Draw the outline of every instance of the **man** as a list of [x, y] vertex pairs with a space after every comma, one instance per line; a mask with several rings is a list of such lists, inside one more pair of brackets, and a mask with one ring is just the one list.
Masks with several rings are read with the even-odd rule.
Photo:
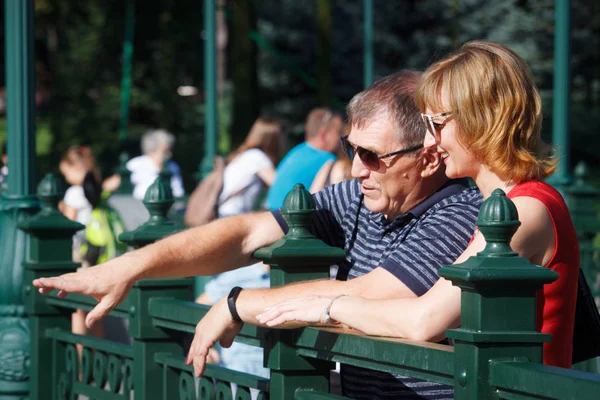
[[156, 130], [151, 130], [144, 134], [141, 140], [141, 148], [143, 155], [134, 158], [128, 161], [126, 166], [131, 172], [131, 181], [134, 186], [133, 197], [139, 200], [143, 200], [146, 191], [158, 176], [163, 167], [165, 160], [168, 160], [166, 167], [172, 173], [171, 180], [171, 186], [174, 197], [181, 197], [185, 194], [179, 166], [174, 161], [170, 160], [172, 153], [172, 149], [175, 139], [173, 135], [165, 130], [158, 129]]
[[267, 209], [276, 210], [282, 206], [284, 198], [296, 183], [302, 183], [306, 188], [310, 188], [315, 177], [322, 165], [329, 161], [335, 160], [334, 152], [338, 149], [341, 130], [343, 123], [340, 115], [326, 108], [318, 108], [311, 111], [307, 118], [305, 126], [305, 141], [294, 147], [283, 159], [276, 170], [276, 177], [268, 192], [266, 203]]
[[[315, 195], [318, 212], [313, 227], [316, 234], [328, 243], [346, 249], [347, 257], [339, 266], [338, 280], [322, 280], [269, 289], [243, 290], [237, 300], [237, 312], [243, 321], [259, 324], [255, 317], [267, 307], [296, 296], [349, 294], [372, 298], [419, 297], [438, 280], [437, 269], [454, 261], [466, 247], [475, 227], [475, 222], [482, 196], [463, 182], [449, 181], [444, 174], [440, 153], [422, 148], [425, 129], [412, 97], [419, 78], [416, 72], [401, 72], [382, 79], [354, 97], [347, 109], [352, 129], [346, 143], [354, 152], [352, 174], [356, 179], [334, 185]], [[123, 300], [136, 279], [212, 274], [247, 264], [252, 251], [272, 243], [283, 236], [284, 224], [276, 211], [272, 213], [251, 214], [219, 220], [203, 227], [178, 234], [101, 266], [76, 274], [37, 280], [33, 283], [45, 293], [52, 289], [86, 294], [102, 300], [89, 315], [87, 323], [91, 324]], [[341, 369], [344, 395], [355, 398], [398, 398], [397, 393], [433, 393], [439, 398], [452, 398], [452, 389], [435, 384], [349, 367]], [[224, 298], [218, 302], [198, 325], [188, 358], [198, 375], [204, 371], [207, 350], [219, 339], [224, 346], [230, 344], [242, 325], [234, 321]]]

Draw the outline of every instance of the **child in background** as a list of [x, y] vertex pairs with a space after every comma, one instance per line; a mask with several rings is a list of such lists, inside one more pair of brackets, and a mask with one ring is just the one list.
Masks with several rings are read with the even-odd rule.
[[[121, 254], [126, 250], [126, 246], [117, 240], [118, 235], [124, 231], [122, 222], [116, 213], [106, 205], [106, 199], [121, 184], [119, 175], [108, 177], [101, 186], [100, 174], [91, 150], [87, 147], [70, 147], [60, 161], [59, 168], [69, 186], [60, 207], [63, 214], [70, 219], [80, 223], [86, 227], [84, 231], [78, 232], [73, 239], [73, 261], [82, 263], [82, 268], [90, 267], [106, 261]], [[89, 333], [85, 325], [86, 311], [78, 310], [73, 314], [72, 323], [72, 332], [78, 334], [89, 334], [95, 337], [103, 337], [103, 324], [95, 325]]]

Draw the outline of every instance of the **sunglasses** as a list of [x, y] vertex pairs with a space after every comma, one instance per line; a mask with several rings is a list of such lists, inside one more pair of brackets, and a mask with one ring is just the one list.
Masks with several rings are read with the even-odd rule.
[[429, 133], [435, 138], [436, 142], [439, 142], [441, 139], [441, 132], [448, 120], [448, 118], [444, 118], [449, 116], [453, 113], [451, 111], [447, 112], [443, 112], [438, 114], [421, 114], [422, 119], [426, 126]]
[[396, 155], [409, 153], [422, 148], [424, 144], [418, 144], [396, 151], [383, 155], [379, 155], [372, 151], [356, 145], [347, 140], [348, 135], [341, 137], [342, 147], [350, 160], [354, 159], [355, 155], [357, 155], [365, 166], [372, 171], [378, 171], [380, 167], [380, 163], [379, 160]]

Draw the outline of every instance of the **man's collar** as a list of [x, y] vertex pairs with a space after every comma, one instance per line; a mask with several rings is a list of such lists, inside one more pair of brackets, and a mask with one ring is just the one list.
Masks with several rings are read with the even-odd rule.
[[449, 180], [434, 193], [429, 197], [414, 207], [409, 211], [396, 217], [393, 221], [388, 221], [382, 213], [378, 213], [370, 212], [370, 219], [374, 222], [380, 225], [386, 229], [392, 229], [399, 225], [404, 225], [414, 218], [418, 218], [422, 215], [429, 209], [442, 200], [453, 195], [461, 192], [470, 186], [469, 182], [467, 178]]
[[439, 189], [429, 197], [409, 211], [407, 214], [411, 214], [414, 218], [418, 218], [426, 212], [430, 208], [442, 200], [453, 195], [461, 192], [470, 187], [469, 180], [466, 178], [462, 178], [458, 179], [452, 179], [448, 181]]

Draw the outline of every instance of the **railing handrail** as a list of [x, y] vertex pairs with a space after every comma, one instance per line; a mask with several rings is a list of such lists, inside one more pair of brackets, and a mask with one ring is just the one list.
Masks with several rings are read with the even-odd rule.
[[600, 374], [596, 374], [528, 362], [527, 360], [505, 360], [499, 359], [490, 361], [490, 383], [497, 388], [500, 399], [509, 393], [513, 396], [518, 395], [526, 395], [538, 398], [574, 399], [583, 400], [587, 399], [592, 400], [598, 399], [600, 391]]

